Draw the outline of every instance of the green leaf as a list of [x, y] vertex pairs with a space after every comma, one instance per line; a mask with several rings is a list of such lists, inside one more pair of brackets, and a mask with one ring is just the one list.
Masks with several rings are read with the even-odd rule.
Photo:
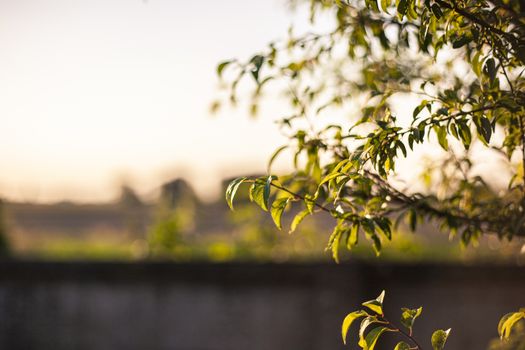
[[365, 302], [362, 305], [368, 308], [374, 312], [380, 315], [383, 315], [383, 308], [382, 310], [384, 295], [385, 297], [385, 291], [383, 290], [379, 296], [376, 299]]
[[420, 113], [425, 107], [427, 103], [426, 101], [422, 101], [425, 103], [422, 103], [416, 107], [413, 111], [413, 119], [416, 119], [417, 117]]
[[408, 141], [410, 149], [413, 150], [414, 139], [414, 135], [413, 134], [409, 134], [408, 137]]
[[480, 49], [474, 56], [471, 61], [471, 65], [474, 73], [479, 77], [481, 74], [481, 61], [480, 59], [482, 52]]
[[402, 341], [398, 343], [394, 349], [395, 350], [409, 350], [411, 349], [410, 345]]
[[453, 137], [454, 137], [459, 140], [459, 136], [458, 131], [456, 124], [452, 123], [449, 126], [449, 130]]
[[498, 324], [498, 333], [501, 339], [507, 338], [508, 336], [508, 335], [504, 333], [504, 326], [509, 318], [515, 314], [515, 312], [511, 312], [504, 315], [500, 320]]
[[466, 149], [470, 148], [471, 140], [472, 138], [470, 129], [466, 123], [464, 122], [458, 122], [459, 130], [460, 131], [459, 135], [462, 141], [465, 148]]
[[379, 11], [378, 5], [376, 1], [377, 0], [365, 0], [365, 2], [368, 8], [370, 8], [372, 11], [377, 12]]
[[241, 177], [232, 181], [229, 185], [226, 191], [226, 200], [231, 210], [234, 210], [233, 205], [233, 200], [237, 191], [239, 187], [247, 178], [245, 177]]
[[358, 345], [363, 348], [366, 348], [367, 345], [366, 340], [365, 332], [367, 328], [371, 325], [375, 323], [385, 323], [384, 321], [380, 321], [376, 316], [369, 316], [362, 320], [362, 321], [360, 325], [359, 332], [359, 340]]
[[449, 335], [451, 329], [449, 329], [445, 331], [443, 330], [438, 330], [433, 333], [431, 339], [432, 346], [434, 350], [442, 350], [444, 347], [447, 339]]
[[389, 12], [387, 11], [389, 6], [390, 6], [390, 0], [381, 0], [381, 9], [385, 12]]
[[506, 339], [510, 336], [511, 332], [512, 329], [515, 324], [522, 319], [525, 318], [525, 311], [519, 311], [521, 312], [517, 312], [509, 313], [503, 316], [500, 321], [498, 325], [498, 332], [500, 336], [501, 339]]
[[339, 245], [343, 230], [340, 223], [338, 223], [338, 224], [334, 229], [332, 233], [329, 238], [329, 242], [327, 248], [331, 250], [333, 259], [337, 263], [339, 263]]
[[282, 226], [281, 221], [283, 212], [285, 209], [291, 198], [289, 197], [285, 197], [287, 198], [279, 198], [274, 201], [271, 207], [270, 213], [273, 220], [275, 224], [278, 229], [282, 229]]
[[346, 174], [338, 172], [334, 172], [336, 173], [331, 173], [324, 177], [319, 184], [319, 187], [325, 183], [340, 176], [346, 176]]
[[342, 335], [343, 343], [346, 344], [346, 340], [348, 331], [353, 322], [357, 319], [361, 317], [368, 315], [365, 311], [361, 310], [360, 311], [356, 311], [348, 314], [344, 319], [342, 325]]
[[405, 146], [402, 142], [398, 140], [397, 142], [396, 140], [396, 145], [400, 150], [401, 148], [401, 152], [402, 152], [404, 157], [406, 158], [407, 156], [407, 150]]
[[478, 133], [483, 139], [486, 143], [490, 142], [490, 139], [492, 135], [492, 126], [488, 118], [487, 118], [483, 116], [474, 118], [477, 129]]
[[291, 227], [289, 233], [293, 233], [296, 229], [299, 224], [301, 223], [304, 218], [310, 214], [310, 212], [308, 209], [304, 209], [295, 216], [291, 224]]
[[486, 60], [484, 67], [484, 73], [488, 76], [491, 83], [494, 82], [495, 78], [496, 78], [497, 72], [494, 59], [492, 58], [490, 58]]
[[229, 60], [227, 61], [221, 62], [217, 67], [217, 75], [220, 77], [222, 77], [222, 74], [225, 68], [229, 65], [234, 62], [233, 60]]
[[271, 207], [270, 206], [270, 202], [271, 184], [275, 177], [273, 176], [268, 176], [268, 177], [265, 184], [263, 192], [263, 200], [266, 207], [267, 208]]
[[389, 240], [393, 239], [392, 238], [391, 225], [391, 220], [385, 217], [379, 217], [374, 219], [374, 223], [375, 222], [377, 227], [384, 236]]
[[364, 349], [367, 350], [373, 350], [379, 338], [384, 332], [389, 331], [394, 331], [390, 329], [385, 327], [380, 326], [382, 327], [377, 327], [373, 329], [366, 335], [365, 340], [365, 345]]
[[372, 247], [377, 257], [379, 257], [381, 253], [382, 247], [381, 241], [378, 235], [374, 234], [368, 237], [372, 240]]
[[307, 193], [304, 197], [305, 199], [304, 201], [308, 211], [309, 211], [310, 214], [313, 214], [315, 205], [315, 198], [312, 196], [308, 194]]
[[467, 44], [472, 41], [472, 37], [471, 37], [467, 35], [462, 35], [454, 40], [452, 43], [452, 47], [455, 49], [459, 48]]
[[447, 136], [446, 127], [442, 126], [434, 126], [434, 130], [436, 134], [440, 145], [444, 150], [448, 150], [448, 143]]
[[282, 151], [289, 147], [288, 145], [284, 145], [284, 146], [279, 147], [271, 156], [267, 166], [268, 172], [270, 172], [271, 168], [272, 165], [275, 160]]
[[353, 248], [356, 244], [357, 245], [358, 240], [359, 226], [359, 222], [355, 222], [352, 226], [348, 236], [346, 245], [349, 250]]
[[251, 71], [251, 73], [253, 77], [258, 84], [259, 81], [259, 76], [260, 70], [264, 62], [265, 58], [264, 56], [258, 55], [254, 55], [250, 61], [253, 65], [253, 67]]
[[267, 206], [265, 201], [264, 200], [264, 182], [258, 179], [253, 184], [250, 188], [250, 200], [255, 203], [259, 206], [265, 211], [268, 211], [268, 206]]
[[443, 17], [443, 13], [439, 5], [435, 3], [431, 6], [431, 10], [433, 14], [434, 14], [437, 19], [441, 19], [439, 18]]
[[419, 309], [414, 309], [402, 308], [401, 322], [403, 326], [410, 330], [412, 329], [415, 319], [420, 315], [422, 311], [422, 307], [417, 308]]
[[397, 3], [397, 11], [399, 15], [399, 18], [402, 18], [407, 12], [409, 4], [409, 1], [407, 0], [398, 0]]

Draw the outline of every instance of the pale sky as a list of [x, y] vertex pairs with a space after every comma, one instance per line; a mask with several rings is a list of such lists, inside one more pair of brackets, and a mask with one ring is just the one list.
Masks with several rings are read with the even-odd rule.
[[249, 119], [245, 109], [229, 110], [213, 117], [208, 114], [209, 103], [217, 96], [216, 64], [222, 60], [234, 57], [247, 58], [272, 40], [284, 37], [290, 24], [304, 25], [306, 16], [293, 15], [287, 8], [284, 0], [212, 0], [190, 1], [168, 0], [0, 0], [0, 196], [14, 200], [50, 201], [67, 200], [91, 201], [110, 200], [116, 196], [119, 183], [126, 180], [142, 193], [151, 192], [164, 180], [181, 175], [190, 178], [200, 195], [219, 195], [218, 187], [222, 176], [264, 170], [269, 155], [283, 141], [269, 115], [280, 116], [278, 108], [268, 111], [257, 120]]

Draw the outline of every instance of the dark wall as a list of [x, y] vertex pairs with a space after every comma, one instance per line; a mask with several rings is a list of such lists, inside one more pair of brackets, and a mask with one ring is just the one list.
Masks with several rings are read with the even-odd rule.
[[[340, 337], [341, 322], [346, 313], [359, 307], [360, 302], [373, 298], [386, 288], [386, 313], [398, 317], [400, 307], [424, 306], [423, 316], [416, 321], [415, 334], [428, 345], [432, 329], [453, 327], [447, 349], [485, 349], [489, 339], [497, 336], [496, 328], [499, 318], [505, 313], [525, 305], [525, 269], [514, 267], [439, 266], [431, 265], [370, 265], [359, 263], [348, 265], [268, 265], [226, 264], [222, 265], [143, 263], [134, 264], [96, 263], [36, 263], [0, 262], [0, 349], [68, 349], [88, 350], [125, 349], [216, 350], [343, 349]], [[386, 340], [375, 347], [380, 350], [391, 348]], [[349, 336], [356, 336], [353, 328]]]

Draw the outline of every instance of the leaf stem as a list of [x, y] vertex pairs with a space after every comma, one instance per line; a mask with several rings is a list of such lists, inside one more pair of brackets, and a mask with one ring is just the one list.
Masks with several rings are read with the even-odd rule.
[[415, 345], [418, 350], [423, 350], [423, 349], [419, 343], [417, 341], [411, 334], [406, 332], [399, 327], [398, 327], [383, 316], [381, 316], [382, 319], [388, 323], [388, 324], [393, 330], [398, 332], [405, 336], [407, 338]]

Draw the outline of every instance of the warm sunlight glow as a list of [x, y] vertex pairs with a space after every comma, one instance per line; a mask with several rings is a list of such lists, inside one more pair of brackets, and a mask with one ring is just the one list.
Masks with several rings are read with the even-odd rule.
[[[218, 194], [219, 177], [247, 171], [260, 171], [272, 150], [282, 142], [271, 119], [248, 120], [245, 108], [230, 110], [214, 117], [208, 114], [209, 105], [217, 93], [216, 64], [222, 60], [235, 56], [244, 57], [261, 48], [269, 41], [280, 37], [290, 24], [290, 11], [280, 1], [213, 1], [183, 2], [163, 0], [80, 1], [58, 0], [50, 1], [22, 0], [14, 2], [0, 1], [0, 44], [2, 48], [0, 59], [0, 118], [2, 125], [0, 137], [0, 195], [16, 200], [56, 201], [61, 199], [91, 201], [112, 199], [116, 194], [116, 185], [123, 180], [128, 181], [146, 195], [157, 187], [162, 180], [182, 175], [189, 176], [200, 195]], [[259, 28], [248, 33], [244, 28]]]

